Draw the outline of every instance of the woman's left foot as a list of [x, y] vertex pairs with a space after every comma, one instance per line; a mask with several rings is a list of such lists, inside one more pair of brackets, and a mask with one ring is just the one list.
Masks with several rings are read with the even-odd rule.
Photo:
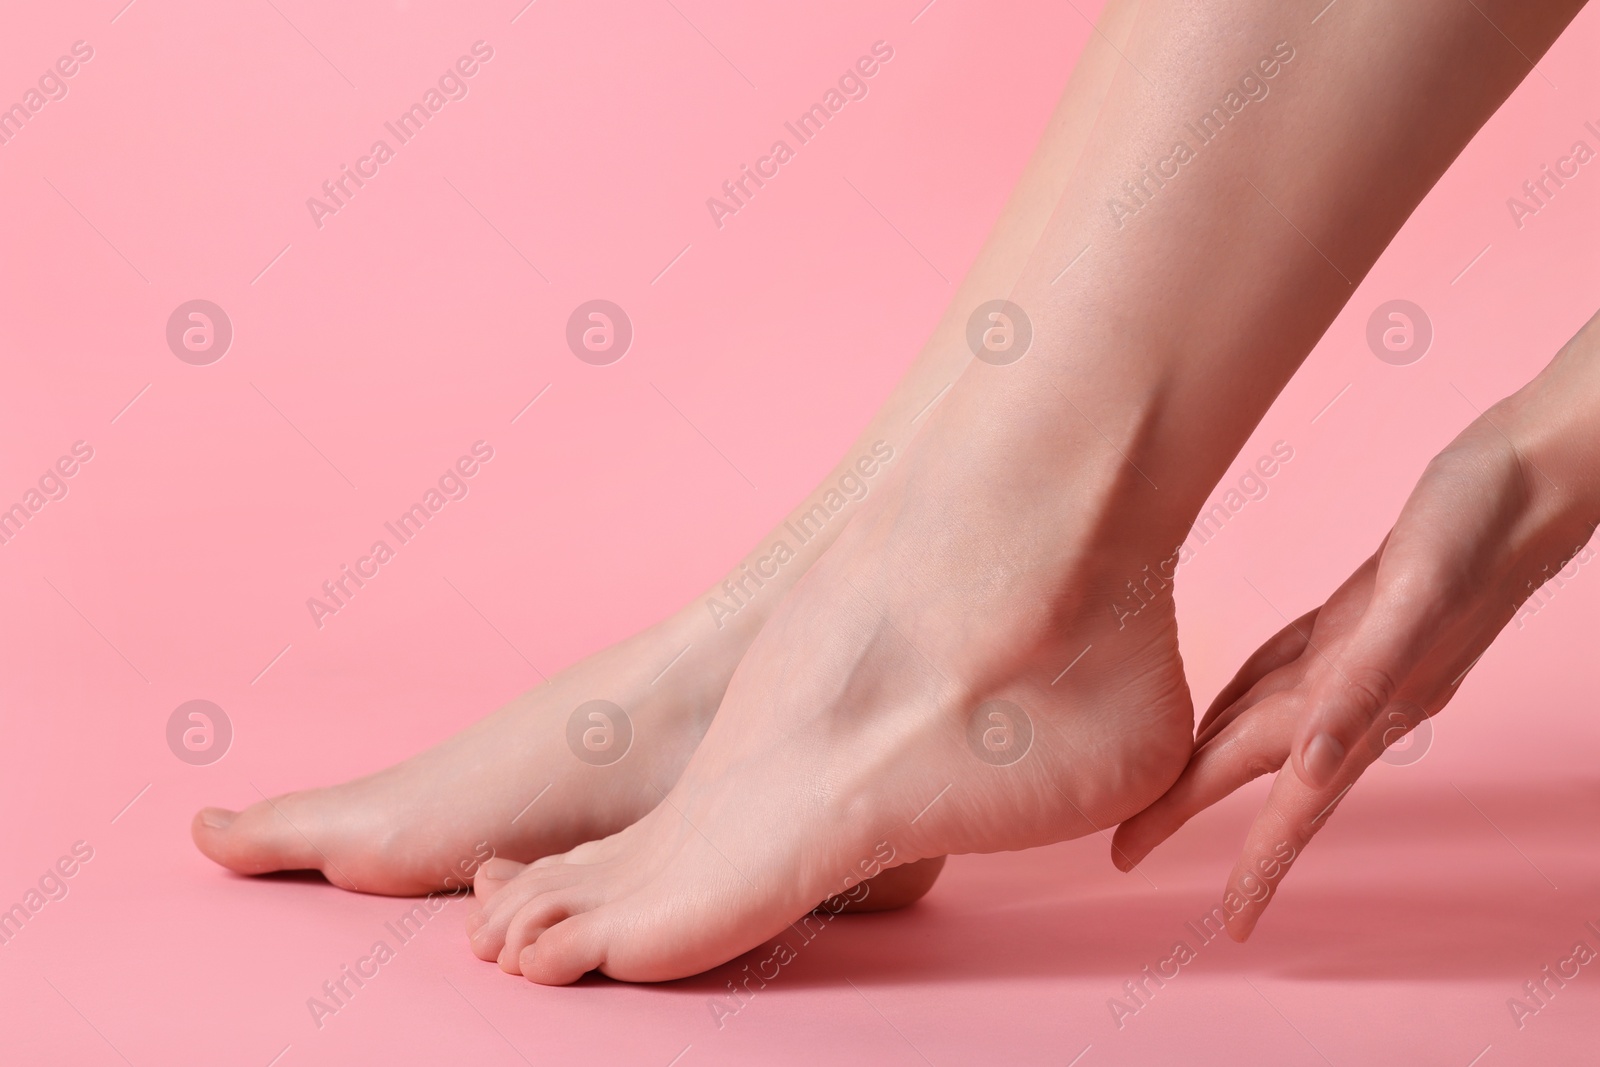
[[1084, 426], [1053, 422], [1044, 431], [978, 418], [984, 401], [970, 392], [962, 403], [953, 395], [900, 467], [778, 609], [737, 669], [713, 724], [676, 785], [653, 811], [621, 832], [520, 869], [485, 871], [478, 889], [486, 899], [468, 927], [475, 952], [541, 984], [570, 983], [592, 969], [630, 982], [677, 979], [712, 968], [758, 945], [819, 907], [830, 913], [879, 870], [948, 854], [1013, 850], [1061, 841], [1115, 825], [1161, 795], [1180, 773], [1192, 749], [1192, 706], [1180, 663], [1170, 589], [1150, 569], [1172, 555], [1130, 502], [1150, 491], [1130, 463]]

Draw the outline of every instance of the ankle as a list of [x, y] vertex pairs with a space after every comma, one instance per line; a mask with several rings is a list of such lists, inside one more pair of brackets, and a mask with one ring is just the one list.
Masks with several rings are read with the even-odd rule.
[[975, 368], [938, 412], [906, 463], [912, 483], [946, 489], [949, 499], [938, 506], [961, 510], [962, 497], [990, 501], [992, 518], [1001, 525], [1026, 520], [1053, 534], [1036, 548], [1043, 557], [1055, 545], [1079, 555], [1086, 549], [1123, 569], [1167, 559], [1184, 540], [1197, 513], [1227, 465], [1195, 448], [1172, 416], [1167, 390], [1091, 386], [1063, 379], [1043, 363], [1017, 374], [1021, 366]]
[[988, 449], [990, 466], [1033, 462], [1062, 473], [1106, 458], [1120, 464], [1099, 481], [1096, 498], [1107, 505], [1118, 539], [1135, 530], [1148, 541], [1140, 553], [1181, 543], [1212, 491], [1234, 461], [1283, 383], [1271, 374], [1255, 374], [1241, 387], [1228, 381], [1223, 355], [1241, 342], [1233, 336], [1187, 332], [1176, 335], [1156, 316], [1151, 320], [1083, 321], [1079, 314], [1062, 312], [1057, 337], [1037, 336], [1033, 350], [1012, 364], [971, 363], [958, 388], [935, 415], [965, 431], [963, 446], [999, 444]]

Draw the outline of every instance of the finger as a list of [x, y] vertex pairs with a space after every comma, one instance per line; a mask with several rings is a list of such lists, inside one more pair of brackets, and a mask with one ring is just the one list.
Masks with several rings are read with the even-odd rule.
[[1348, 783], [1336, 789], [1311, 789], [1293, 773], [1279, 773], [1266, 805], [1252, 825], [1240, 857], [1228, 879], [1222, 902], [1227, 913], [1226, 930], [1233, 940], [1242, 942], [1250, 936], [1287, 872], [1348, 791]]
[[1276, 696], [1301, 689], [1305, 674], [1304, 666], [1299, 660], [1295, 660], [1266, 675], [1255, 683], [1245, 694], [1215, 717], [1196, 737], [1195, 746], [1197, 750], [1215, 739], [1235, 720], [1253, 711], [1262, 704]]
[[[1370, 602], [1377, 568], [1377, 556], [1369, 558], [1348, 577], [1322, 605], [1289, 624], [1257, 653], [1213, 705], [1202, 722], [1196, 747], [1208, 741], [1231, 719], [1278, 691], [1301, 685], [1307, 674], [1307, 668], [1322, 656], [1326, 643], [1339, 641], [1339, 636], [1355, 628]], [[1241, 691], [1235, 688], [1251, 671], [1253, 665], [1262, 668], [1254, 684]], [[1229, 696], [1235, 697], [1232, 706], [1218, 708], [1220, 701]], [[1297, 664], [1303, 669], [1291, 672], [1287, 668]]]
[[1263, 678], [1298, 658], [1306, 648], [1321, 606], [1313, 609], [1287, 625], [1262, 645], [1245, 662], [1226, 686], [1219, 692], [1198, 725], [1197, 747], [1214, 731], [1207, 730], [1223, 712], [1237, 703]]
[[1310, 684], [1310, 709], [1293, 745], [1295, 771], [1307, 785], [1316, 790], [1330, 785], [1356, 744], [1360, 742], [1432, 645], [1442, 619], [1444, 598], [1434, 594], [1433, 583], [1404, 576], [1386, 583], [1380, 571], [1379, 587], [1348, 641], [1336, 654], [1338, 662], [1312, 644], [1318, 659]]
[[1119, 826], [1113, 837], [1113, 862], [1120, 870], [1128, 871], [1196, 814], [1262, 775], [1278, 770], [1285, 763], [1302, 704], [1292, 691], [1260, 703], [1250, 714], [1236, 719], [1195, 753], [1179, 778], [1163, 796]]
[[1322, 788], [1309, 787], [1296, 773], [1278, 772], [1265, 805], [1252, 824], [1239, 858], [1227, 882], [1223, 900], [1228, 933], [1236, 942], [1248, 939], [1285, 875], [1315, 835], [1324, 828], [1355, 782], [1381, 752], [1385, 734], [1394, 741], [1391, 723], [1375, 723], [1356, 752], [1341, 768], [1333, 782]]

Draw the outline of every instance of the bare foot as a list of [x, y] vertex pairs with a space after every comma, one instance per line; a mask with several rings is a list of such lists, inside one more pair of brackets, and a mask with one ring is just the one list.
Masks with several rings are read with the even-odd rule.
[[[319, 868], [337, 885], [380, 893], [409, 894], [454, 887], [490, 855], [525, 862], [620, 829], [662, 802], [712, 718], [734, 669], [761, 625], [756, 612], [740, 609], [735, 620], [719, 630], [700, 602], [691, 610], [584, 662], [435, 748], [388, 770], [333, 788], [292, 794], [238, 813], [209, 808], [196, 818], [192, 832], [202, 852], [245, 874], [292, 868]], [[1042, 146], [1020, 182], [1002, 220], [916, 363], [844, 460], [731, 577], [746, 594], [752, 568], [766, 579], [759, 614], [763, 614], [853, 518], [864, 496], [877, 493], [884, 462], [893, 468], [925, 412], [972, 359], [968, 329], [972, 307], [1010, 289], [1041, 236], [1124, 60], [1117, 45], [1131, 34], [1136, 4], [1107, 11], [1096, 34], [1110, 46], [1086, 54], [1077, 65]], [[588, 766], [573, 757], [566, 744], [567, 720], [579, 703], [608, 699], [627, 709], [635, 730], [627, 757], [610, 766]], [[932, 861], [890, 869], [871, 883], [870, 893], [845, 904], [854, 911], [906, 904], [926, 893], [941, 865]], [[775, 580], [761, 561], [782, 539], [788, 561]], [[650, 682], [685, 646], [693, 646], [660, 682]], [[788, 532], [794, 526], [809, 532], [798, 544]], [[818, 514], [830, 516], [819, 533], [812, 528]], [[839, 887], [819, 887], [819, 900]]]
[[[709, 724], [747, 639], [741, 633], [704, 624], [705, 611], [688, 611], [579, 663], [453, 737], [391, 768], [336, 786], [293, 793], [254, 804], [240, 813], [209, 807], [196, 814], [191, 831], [200, 850], [220, 864], [247, 875], [293, 869], [317, 869], [340, 888], [390, 895], [422, 894], [493, 883], [486, 861], [501, 873], [616, 831], [653, 809], [674, 782]], [[884, 873], [863, 900], [849, 902], [847, 911], [873, 911], [906, 906], [928, 892], [942, 867], [942, 861]], [[584, 706], [599, 698], [625, 710], [626, 722], [602, 705]]]
[[[853, 888], [821, 902], [831, 914], [846, 913], [860, 914], [902, 909], [919, 900], [929, 892], [943, 870], [947, 857], [940, 856], [882, 869]], [[475, 899], [471, 902], [467, 920], [468, 933], [474, 933], [488, 922], [485, 903], [531, 865], [494, 856], [479, 867], [472, 881]], [[511, 973], [517, 973], [513, 957], [508, 957], [504, 967]]]
[[[702, 610], [683, 612], [564, 671], [442, 743], [393, 767], [340, 785], [290, 794], [254, 804], [238, 813], [211, 807], [196, 814], [191, 831], [200, 850], [220, 864], [247, 875], [289, 869], [316, 869], [341, 888], [381, 894], [410, 895], [469, 886], [477, 867], [492, 855], [527, 861], [621, 829], [654, 807], [681, 771], [707, 727], [745, 643], [733, 629], [715, 630]], [[581, 706], [600, 699], [623, 709], [626, 721], [602, 704], [575, 715]]]
[[966, 404], [954, 394], [899, 468], [777, 610], [737, 669], [716, 719], [676, 785], [653, 811], [619, 833], [481, 884], [488, 898], [469, 929], [476, 954], [539, 983], [569, 983], [592, 969], [633, 982], [676, 979], [719, 965], [798, 922], [823, 922], [815, 902], [862, 890], [858, 883], [885, 867], [956, 853], [1014, 851], [1112, 827], [1156, 798], [1177, 778], [1191, 750], [1192, 706], [1179, 662], [1171, 596], [1155, 594], [1136, 614], [1119, 602], [1146, 566], [1172, 554], [1131, 501], [1150, 491], [1122, 458], [1082, 426], [1040, 434], [991, 419], [969, 392]]

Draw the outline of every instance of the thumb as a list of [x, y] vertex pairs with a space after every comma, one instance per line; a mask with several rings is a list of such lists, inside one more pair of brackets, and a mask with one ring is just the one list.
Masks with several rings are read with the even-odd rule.
[[1294, 767], [1302, 781], [1316, 790], [1331, 783], [1353, 749], [1367, 737], [1369, 730], [1434, 643], [1444, 613], [1442, 597], [1430, 595], [1435, 585], [1426, 581], [1383, 582], [1381, 573], [1378, 588], [1347, 645], [1333, 653], [1317, 652], [1323, 668], [1312, 688], [1309, 713], [1292, 748]]

